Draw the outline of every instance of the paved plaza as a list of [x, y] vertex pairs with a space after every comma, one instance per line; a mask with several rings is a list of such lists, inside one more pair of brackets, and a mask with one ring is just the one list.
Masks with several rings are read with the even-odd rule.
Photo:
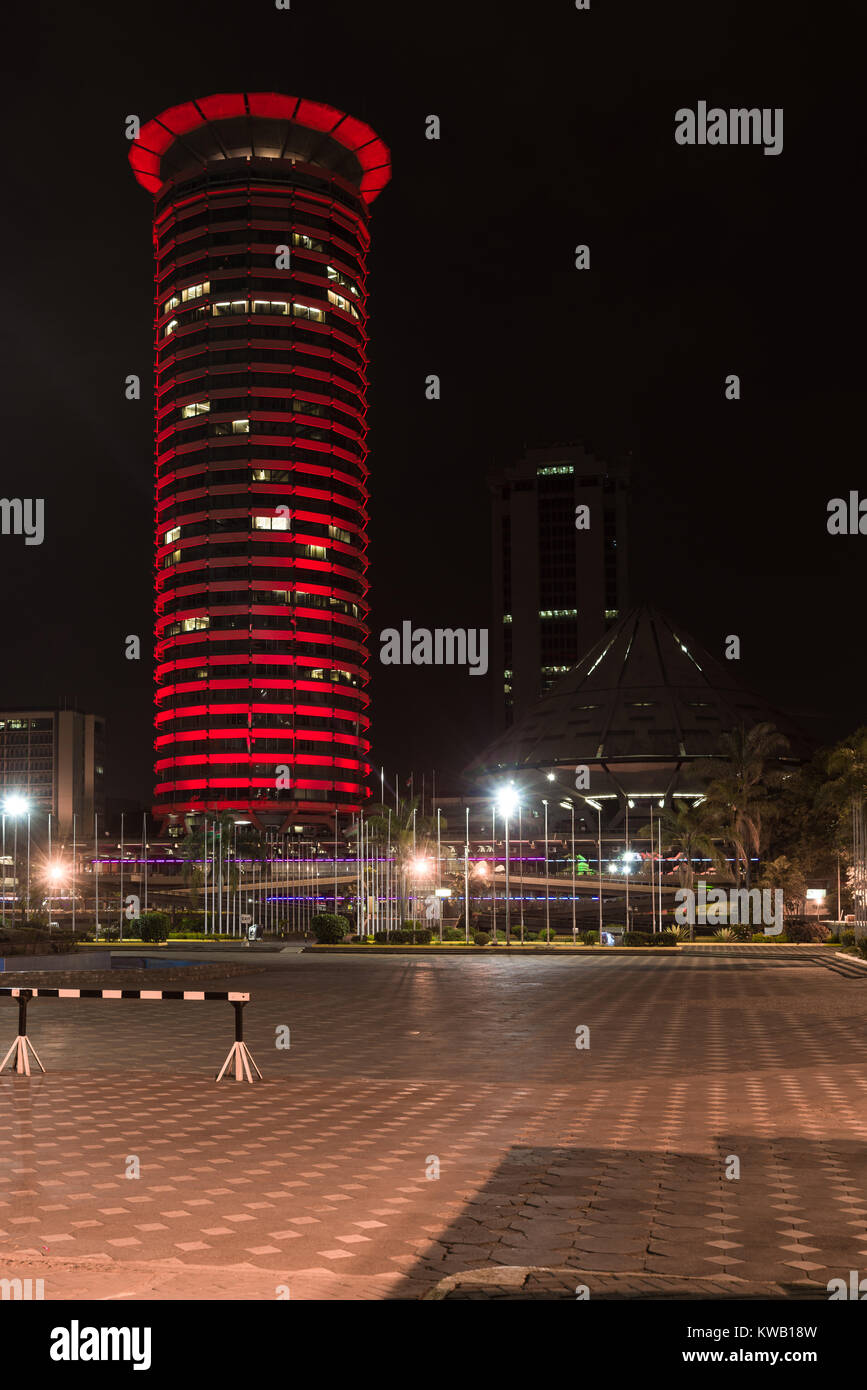
[[[44, 1278], [46, 1298], [296, 1299], [337, 1298], [575, 1297], [579, 1285], [597, 1297], [825, 1296], [828, 1279], [867, 1269], [867, 973], [848, 979], [807, 960], [693, 952], [674, 957], [374, 957], [232, 952], [232, 978], [217, 964], [206, 988], [251, 991], [245, 1036], [266, 1080], [254, 1086], [212, 1080], [233, 1039], [229, 1004], [41, 999], [30, 1005], [30, 1033], [48, 1074], [0, 1077], [0, 1277]], [[0, 1000], [2, 1053], [15, 1035], [16, 1004]], [[148, 971], [147, 987], [168, 987], [162, 971]], [[589, 1027], [589, 1048], [575, 1048], [579, 1027]], [[288, 1027], [291, 1047], [276, 1046]]]

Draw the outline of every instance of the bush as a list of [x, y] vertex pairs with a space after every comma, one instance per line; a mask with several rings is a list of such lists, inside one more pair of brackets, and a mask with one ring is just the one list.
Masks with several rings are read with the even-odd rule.
[[842, 932], [840, 938], [841, 945], [847, 946], [851, 946], [855, 944], [856, 938], [854, 930], [848, 929], [843, 931]]
[[170, 921], [168, 913], [152, 911], [140, 914], [137, 925], [139, 939], [146, 943], [157, 943], [167, 941]]
[[343, 941], [349, 932], [349, 923], [348, 919], [338, 914], [328, 913], [320, 913], [314, 915], [311, 921], [311, 929], [318, 944], [337, 944]]
[[669, 947], [677, 946], [680, 938], [675, 930], [667, 929], [657, 934], [657, 941], [660, 946]]
[[453, 927], [444, 927], [442, 935], [443, 941], [456, 942], [465, 940], [465, 933]]
[[729, 927], [721, 927], [713, 932], [714, 939], [725, 942], [731, 941], [735, 940], [735, 932], [733, 928]]
[[623, 944], [630, 947], [641, 946], [645, 946], [655, 944], [654, 940], [650, 934], [638, 931], [626, 931], [623, 936]]
[[589, 930], [581, 933], [581, 939], [586, 946], [591, 946], [599, 943], [599, 930]]
[[477, 932], [474, 937], [474, 941], [476, 946], [486, 946], [490, 943], [492, 938], [488, 933], [482, 932]]
[[813, 918], [799, 917], [791, 917], [785, 921], [785, 935], [788, 942], [797, 943], [826, 941], [830, 935], [830, 929], [824, 924]]

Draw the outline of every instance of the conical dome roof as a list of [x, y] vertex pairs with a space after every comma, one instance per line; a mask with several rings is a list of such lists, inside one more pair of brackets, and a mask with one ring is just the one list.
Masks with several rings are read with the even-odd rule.
[[473, 774], [511, 769], [552, 767], [562, 764], [628, 764], [651, 771], [661, 765], [680, 766], [716, 754], [721, 734], [742, 724], [748, 727], [768, 721], [789, 738], [793, 761], [809, 756], [806, 738], [786, 717], [743, 686], [736, 676], [736, 662], [718, 661], [701, 648], [681, 626], [653, 607], [641, 604], [626, 614], [530, 711], [490, 745], [472, 767]]

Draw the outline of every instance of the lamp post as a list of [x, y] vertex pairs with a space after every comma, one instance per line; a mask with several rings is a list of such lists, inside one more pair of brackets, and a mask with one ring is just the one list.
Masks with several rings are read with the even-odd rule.
[[574, 803], [571, 799], [560, 803], [561, 807], [570, 811], [571, 819], [571, 855], [572, 871], [571, 875], [572, 885], [572, 924], [573, 946], [575, 943], [577, 934], [576, 913], [576, 881], [575, 850], [575, 828]]
[[598, 868], [598, 893], [600, 946], [602, 937], [603, 919], [602, 896], [602, 848], [601, 825], [601, 803], [591, 798], [583, 797], [584, 802], [597, 812], [598, 837], [597, 844]]
[[548, 834], [548, 800], [543, 798], [544, 814], [545, 869], [545, 907], [546, 929], [546, 942], [550, 945], [550, 904], [549, 881], [549, 857]]
[[510, 874], [509, 859], [510, 855], [509, 832], [509, 818], [518, 800], [517, 794], [510, 784], [501, 790], [499, 796], [499, 805], [505, 828], [505, 928], [506, 944], [510, 946]]
[[465, 853], [464, 886], [465, 890], [464, 901], [465, 931], [466, 943], [469, 944], [469, 870], [468, 866], [469, 848], [469, 808], [467, 805], [465, 815]]
[[519, 879], [520, 901], [520, 921], [521, 943], [524, 944], [524, 917], [523, 852], [522, 821], [522, 810], [520, 802], [518, 806], [519, 830]]
[[497, 940], [496, 933], [496, 853], [495, 830], [496, 804], [492, 804], [492, 876], [491, 883], [492, 905], [492, 930], [493, 940], [495, 944]]

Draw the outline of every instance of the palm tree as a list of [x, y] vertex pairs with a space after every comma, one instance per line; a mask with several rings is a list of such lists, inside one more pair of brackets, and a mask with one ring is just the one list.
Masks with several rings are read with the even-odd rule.
[[788, 740], [768, 721], [747, 728], [743, 725], [722, 735], [720, 742], [720, 758], [706, 761], [698, 770], [711, 778], [706, 790], [707, 815], [717, 818], [721, 836], [734, 848], [737, 886], [744, 880], [749, 890], [751, 873], [750, 854], [759, 855], [762, 847], [763, 820], [774, 812], [774, 794], [782, 784], [784, 772], [778, 763], [789, 747]]
[[[691, 805], [684, 800], [676, 797], [674, 806], [663, 808], [659, 820], [659, 832], [660, 842], [665, 851], [678, 853], [682, 856], [678, 871], [681, 886], [692, 888], [695, 878], [693, 860], [697, 858], [709, 859], [717, 869], [724, 864], [724, 857], [714, 839], [715, 826], [710, 814], [704, 805]], [[645, 826], [638, 832], [641, 837], [650, 836], [650, 826]]]

